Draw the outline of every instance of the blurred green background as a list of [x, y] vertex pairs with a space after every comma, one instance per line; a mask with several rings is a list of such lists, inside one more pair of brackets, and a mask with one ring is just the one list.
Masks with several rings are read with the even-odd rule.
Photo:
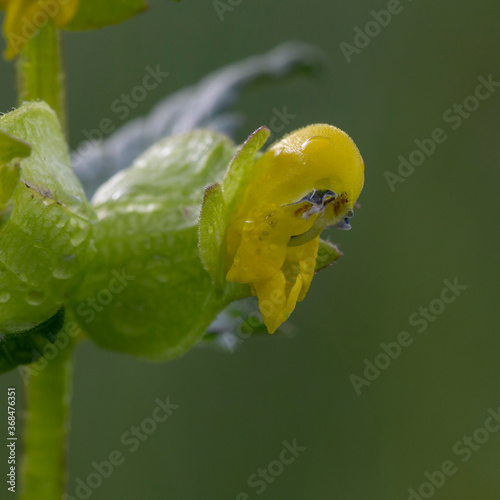
[[[292, 317], [296, 336], [247, 340], [233, 355], [200, 348], [169, 364], [154, 365], [99, 350], [88, 342], [77, 352], [69, 458], [70, 475], [68, 492], [74, 496], [77, 478], [86, 479], [94, 462], [106, 461], [113, 450], [122, 450], [126, 461], [89, 497], [93, 499], [210, 500], [257, 498], [276, 499], [405, 500], [427, 480], [424, 473], [438, 470], [446, 459], [456, 463], [456, 471], [440, 488], [423, 487], [421, 498], [448, 500], [497, 500], [500, 493], [500, 432], [492, 432], [485, 441], [482, 431], [490, 409], [500, 408], [500, 377], [498, 321], [498, 209], [500, 88], [491, 94], [455, 131], [442, 119], [445, 111], [474, 93], [480, 75], [500, 82], [498, 21], [500, 4], [494, 0], [425, 2], [402, 0], [403, 10], [348, 63], [338, 44], [353, 43], [355, 26], [364, 27], [372, 18], [370, 11], [385, 9], [388, 1], [272, 0], [263, 3], [244, 0], [220, 20], [211, 1], [185, 0], [181, 3], [153, 0], [149, 12], [121, 25], [91, 33], [67, 34], [65, 49], [68, 73], [71, 146], [76, 147], [84, 138], [81, 130], [95, 128], [103, 117], [113, 116], [110, 103], [142, 81], [146, 65], [158, 65], [171, 74], [130, 116], [145, 114], [164, 96], [196, 81], [212, 70], [245, 57], [267, 51], [284, 40], [297, 39], [317, 44], [331, 59], [331, 70], [320, 80], [300, 80], [247, 90], [236, 109], [248, 116], [238, 141], [272, 118], [274, 107], [295, 114], [286, 131], [314, 122], [330, 122], [352, 134], [366, 163], [366, 181], [351, 231], [330, 233], [346, 255], [335, 265], [315, 278], [311, 291]], [[449, 138], [392, 193], [384, 176], [385, 171], [397, 172], [399, 154], [406, 157], [438, 126], [445, 130]], [[382, 352], [380, 344], [394, 341], [402, 330], [410, 333], [414, 341], [358, 396], [350, 379], [353, 374], [363, 377], [366, 358], [372, 361]], [[151, 415], [157, 397], [168, 397], [181, 407], [132, 453], [120, 441], [121, 435]], [[285, 440], [307, 448], [260, 494], [247, 483], [248, 477], [278, 458]], [[445, 279], [468, 286], [422, 333], [408, 321], [411, 315], [441, 295]], [[2, 59], [0, 63], [0, 110], [9, 111], [15, 104], [13, 67]], [[465, 464], [453, 450], [457, 442], [475, 434], [480, 441]], [[21, 393], [22, 382], [15, 372], [0, 378], [0, 393], [13, 384]], [[6, 472], [6, 452], [1, 454], [1, 470]], [[0, 432], [4, 435], [6, 414]]]

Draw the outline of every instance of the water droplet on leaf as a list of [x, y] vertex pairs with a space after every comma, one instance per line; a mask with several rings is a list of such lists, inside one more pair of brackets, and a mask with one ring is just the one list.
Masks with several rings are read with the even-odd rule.
[[45, 299], [45, 294], [43, 291], [39, 290], [32, 290], [27, 293], [26, 297], [26, 301], [31, 305], [38, 305], [42, 303]]

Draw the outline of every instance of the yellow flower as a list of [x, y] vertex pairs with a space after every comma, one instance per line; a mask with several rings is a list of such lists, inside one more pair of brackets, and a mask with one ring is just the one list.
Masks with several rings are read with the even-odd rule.
[[5, 17], [3, 27], [3, 31], [8, 45], [4, 55], [6, 59], [11, 59], [15, 57], [35, 34], [41, 28], [47, 23], [49, 19], [53, 19], [58, 29], [64, 26], [73, 18], [78, 6], [78, 0], [0, 0], [0, 9], [5, 10]]
[[364, 180], [364, 164], [357, 147], [347, 134], [335, 127], [324, 124], [307, 126], [294, 132], [275, 144], [256, 162], [241, 202], [229, 223], [226, 233], [226, 252], [230, 265], [226, 277], [229, 282], [250, 284], [252, 293], [258, 297], [260, 309], [269, 332], [273, 333], [288, 317], [295, 307], [297, 301], [303, 300], [313, 278], [321, 231], [327, 227], [350, 228], [349, 221], [356, 201], [362, 189]]

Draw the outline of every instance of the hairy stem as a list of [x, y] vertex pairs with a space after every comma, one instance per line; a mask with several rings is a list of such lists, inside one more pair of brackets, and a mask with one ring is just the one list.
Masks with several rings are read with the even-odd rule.
[[72, 356], [73, 344], [71, 343], [59, 351], [55, 346], [56, 355], [36, 372], [32, 372], [27, 382], [24, 434], [24, 451], [22, 468], [20, 500], [60, 500], [63, 496], [66, 478], [65, 468], [66, 452], [66, 440], [68, 428], [72, 369]]
[[66, 125], [65, 106], [65, 79], [62, 61], [59, 34], [52, 20], [49, 20], [27, 44], [18, 58], [17, 63], [18, 102], [41, 99], [48, 103], [57, 114], [64, 130]]
[[[66, 478], [65, 465], [71, 383], [73, 342], [71, 341], [64, 347], [54, 345], [54, 356], [38, 369], [30, 371], [30, 375], [27, 381], [25, 397], [26, 403], [24, 432], [24, 448], [20, 487], [20, 500], [60, 500], [63, 496]], [[61, 53], [60, 36], [51, 18], [29, 41], [17, 59], [17, 75], [18, 101], [42, 100], [48, 103], [58, 116], [64, 131], [66, 124], [65, 91], [65, 81]]]

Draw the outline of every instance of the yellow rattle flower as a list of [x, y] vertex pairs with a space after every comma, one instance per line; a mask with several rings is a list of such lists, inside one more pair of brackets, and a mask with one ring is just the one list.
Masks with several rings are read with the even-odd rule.
[[49, 19], [53, 19], [58, 29], [64, 26], [73, 18], [78, 6], [78, 0], [0, 0], [0, 9], [5, 10], [5, 17], [3, 27], [4, 34], [8, 44], [5, 54], [6, 59], [12, 59], [18, 54], [39, 29], [46, 25]]
[[269, 332], [273, 333], [289, 316], [294, 309], [297, 302], [303, 300], [313, 278], [321, 231], [328, 227], [350, 229], [349, 219], [353, 214], [354, 205], [362, 189], [364, 180], [364, 164], [358, 149], [350, 137], [338, 128], [325, 124], [316, 124], [298, 130], [284, 137], [259, 158], [255, 164], [242, 198], [227, 227], [225, 242], [227, 259], [230, 264], [226, 277], [229, 282], [249, 284], [259, 301], [259, 307]]

